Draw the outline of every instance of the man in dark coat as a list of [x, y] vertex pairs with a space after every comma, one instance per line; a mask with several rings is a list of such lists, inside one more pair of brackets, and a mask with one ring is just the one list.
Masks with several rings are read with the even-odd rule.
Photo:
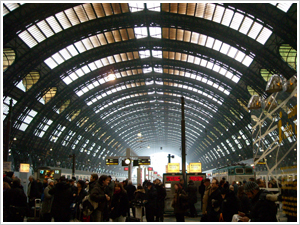
[[133, 217], [135, 217], [135, 208], [132, 203], [133, 203], [134, 197], [134, 192], [136, 191], [136, 187], [133, 185], [131, 180], [128, 180], [128, 184], [125, 188], [125, 189], [127, 192], [128, 197], [129, 201], [128, 216], [130, 216], [130, 208], [132, 208]]
[[199, 190], [198, 188], [199, 193], [201, 196], [201, 209], [202, 211], [203, 200], [205, 189], [206, 186], [204, 184], [205, 180], [202, 180], [199, 186]]
[[214, 179], [213, 179], [211, 183], [211, 191], [212, 191], [209, 197], [208, 196], [207, 209], [206, 208], [208, 220], [210, 222], [218, 222], [219, 220], [220, 209], [222, 201], [221, 193], [219, 188], [219, 184], [218, 180]]
[[3, 193], [3, 207], [5, 212], [7, 212], [7, 222], [23, 222], [24, 218], [26, 215], [28, 210], [27, 199], [25, 194], [22, 188], [21, 187], [20, 179], [16, 178], [14, 178], [12, 184], [11, 189], [9, 189]]
[[146, 218], [147, 222], [154, 222], [154, 216], [156, 211], [157, 205], [157, 191], [154, 186], [153, 183], [149, 182], [147, 183], [147, 187], [145, 188], [146, 198], [145, 206], [146, 210]]
[[226, 187], [221, 189], [221, 195], [223, 199], [221, 207], [221, 214], [222, 212], [224, 222], [230, 222], [232, 221], [232, 217], [233, 215], [238, 213], [238, 209], [240, 208], [240, 204], [234, 192], [234, 191], [228, 189], [230, 188]]
[[244, 185], [244, 190], [247, 195], [251, 200], [250, 213], [246, 214], [248, 213], [239, 212], [239, 215], [243, 217], [239, 219], [244, 222], [249, 222], [247, 221], [251, 220], [251, 222], [277, 222], [276, 213], [277, 215], [277, 207], [275, 203], [275, 202], [266, 199], [266, 195], [271, 193], [268, 191], [264, 190], [260, 190], [258, 184], [254, 182], [250, 181]]
[[41, 197], [41, 193], [39, 192], [39, 188], [37, 182], [33, 177], [34, 176], [30, 176], [29, 178], [29, 182], [30, 181], [28, 185], [27, 196], [29, 200], [29, 206], [30, 208], [34, 207], [35, 203], [35, 199]]
[[89, 188], [88, 193], [90, 194], [92, 190], [96, 184], [98, 180], [98, 174], [91, 174], [89, 185]]
[[195, 204], [197, 201], [197, 188], [192, 180], [189, 180], [187, 188], [188, 200], [190, 212], [190, 216], [193, 217], [197, 216], [196, 207], [195, 209]]
[[157, 191], [157, 206], [155, 222], [163, 222], [164, 220], [163, 213], [164, 215], [164, 205], [166, 194], [166, 190], [163, 184], [160, 179], [156, 179], [156, 182], [155, 187]]
[[60, 177], [59, 181], [55, 186], [53, 189], [49, 190], [49, 194], [54, 196], [51, 211], [51, 213], [54, 218], [55, 222], [69, 222], [70, 220], [71, 211], [70, 207], [73, 200], [73, 195], [72, 190], [69, 184], [66, 183], [66, 179], [63, 175], [62, 177]]

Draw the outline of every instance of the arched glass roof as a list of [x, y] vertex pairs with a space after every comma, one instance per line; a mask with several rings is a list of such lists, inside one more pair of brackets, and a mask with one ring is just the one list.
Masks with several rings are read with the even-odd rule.
[[[294, 25], [297, 12], [296, 4], [286, 3], [260, 4], [264, 8], [247, 9], [247, 4], [222, 3], [158, 3], [91, 3], [79, 4], [65, 3], [49, 4], [47, 8], [41, 3], [20, 4], [16, 3], [3, 3], [4, 39], [3, 47], [14, 53], [14, 63], [5, 63], [5, 70], [3, 76], [3, 128], [6, 124], [10, 98], [13, 102], [12, 135], [18, 139], [12, 148], [10, 157], [14, 157], [16, 163], [31, 157], [35, 165], [54, 165], [59, 161], [65, 166], [70, 165], [69, 154], [75, 152], [78, 168], [88, 167], [90, 171], [108, 170], [104, 163], [105, 156], [125, 155], [126, 148], [131, 148], [138, 155], [149, 155], [161, 148], [170, 153], [180, 154], [181, 142], [181, 96], [185, 100], [187, 162], [203, 162], [203, 170], [253, 157], [252, 147], [251, 120], [249, 110], [245, 107], [250, 97], [249, 90], [265, 97], [266, 74], [273, 74], [277, 73], [289, 78], [296, 73], [295, 68], [288, 65], [278, 49], [289, 44], [294, 48], [297, 38], [292, 31], [283, 35], [282, 24], [276, 24], [273, 20], [279, 20], [289, 25]], [[45, 8], [44, 13], [40, 11], [27, 15], [38, 7]], [[144, 142], [139, 142], [137, 135], [141, 131]], [[22, 14], [23, 22], [17, 19]]]

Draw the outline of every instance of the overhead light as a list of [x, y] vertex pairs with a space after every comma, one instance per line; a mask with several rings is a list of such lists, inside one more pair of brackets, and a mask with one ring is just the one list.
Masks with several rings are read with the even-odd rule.
[[273, 97], [272, 95], [268, 97], [264, 102], [264, 109], [268, 111], [270, 110], [271, 111], [277, 107], [278, 105], [278, 104], [274, 96]]
[[149, 149], [150, 147], [151, 146], [146, 147]]
[[140, 131], [137, 135], [138, 137], [142, 137], [142, 135]]
[[279, 75], [275, 74], [273, 75], [272, 75], [268, 82], [266, 86], [266, 92], [269, 93], [279, 92], [283, 90], [283, 83], [282, 79]]
[[15, 141], [18, 139], [15, 137], [12, 139]]
[[241, 139], [241, 136], [236, 137], [239, 139]]
[[116, 79], [116, 77], [113, 71], [114, 70], [110, 70], [110, 73], [107, 77], [108, 80], [111, 81]]
[[248, 104], [247, 108], [251, 110], [252, 109], [257, 109], [261, 108], [261, 97], [257, 95], [253, 95], [250, 99], [248, 103]]
[[50, 148], [50, 151], [52, 151], [52, 148]]
[[285, 82], [283, 86], [283, 90], [284, 90], [289, 93], [292, 93], [295, 88], [296, 86], [297, 88], [297, 78], [295, 74], [294, 76], [289, 79], [289, 80]]

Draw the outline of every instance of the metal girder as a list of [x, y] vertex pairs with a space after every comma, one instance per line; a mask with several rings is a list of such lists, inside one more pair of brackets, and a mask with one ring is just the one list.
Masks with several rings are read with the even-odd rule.
[[282, 11], [274, 6], [270, 4], [256, 3], [245, 3], [241, 4], [233, 3], [224, 3], [225, 6], [231, 6], [237, 9], [239, 9], [257, 18], [258, 18], [266, 24], [269, 24], [273, 29], [273, 33], [274, 33], [287, 43], [288, 43], [295, 49], [297, 49], [297, 21], [293, 18], [292, 18], [286, 13]]

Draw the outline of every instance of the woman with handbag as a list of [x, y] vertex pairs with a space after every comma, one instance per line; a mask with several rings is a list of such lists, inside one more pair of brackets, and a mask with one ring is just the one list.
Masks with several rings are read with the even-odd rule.
[[184, 216], [188, 208], [188, 196], [184, 190], [183, 189], [180, 183], [176, 183], [174, 187], [175, 188], [175, 192], [174, 197], [172, 202], [172, 206], [174, 209], [175, 216], [176, 218], [176, 222], [185, 222]]

